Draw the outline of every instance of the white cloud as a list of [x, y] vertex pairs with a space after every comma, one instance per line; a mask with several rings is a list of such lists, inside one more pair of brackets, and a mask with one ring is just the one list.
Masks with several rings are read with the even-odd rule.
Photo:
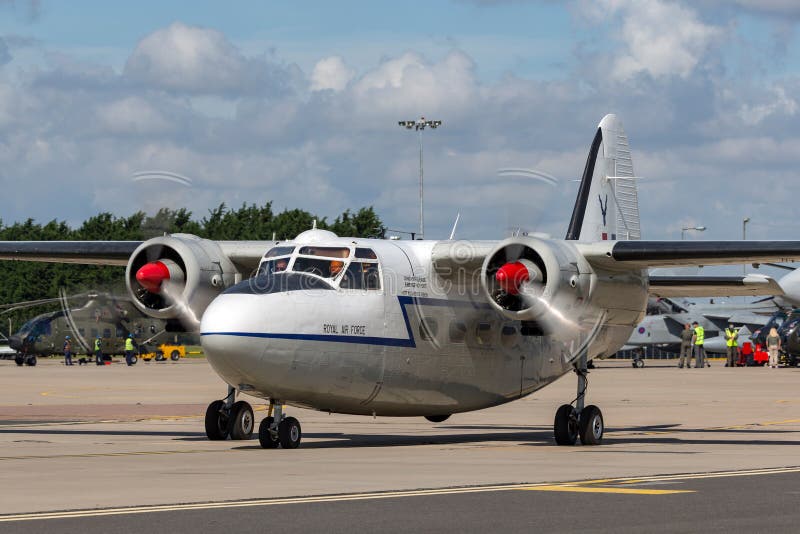
[[617, 15], [621, 20], [621, 28], [609, 31], [609, 37], [622, 43], [623, 49], [615, 52], [612, 69], [613, 77], [624, 82], [641, 73], [645, 73], [655, 78], [665, 78], [676, 76], [687, 79], [701, 62], [708, 51], [723, 35], [723, 29], [700, 21], [696, 12], [678, 3], [665, 0], [601, 0], [592, 2], [586, 7], [598, 20], [605, 21]]
[[777, 113], [783, 114], [785, 116], [795, 116], [798, 110], [798, 104], [795, 99], [787, 95], [784, 87], [776, 87], [771, 90], [772, 96], [767, 102], [754, 105], [748, 104], [743, 104], [739, 112], [739, 115], [746, 125], [752, 126], [758, 124], [767, 118]]
[[342, 91], [354, 76], [354, 71], [346, 66], [342, 58], [338, 56], [333, 56], [319, 61], [314, 67], [311, 77], [311, 91], [317, 91], [329, 89], [336, 91]]
[[274, 64], [263, 58], [248, 58], [220, 32], [213, 29], [190, 26], [177, 22], [166, 28], [153, 32], [141, 40], [127, 61], [124, 70], [126, 77], [148, 86], [193, 94], [227, 94], [238, 95], [252, 93], [264, 94], [283, 93], [297, 81], [298, 70], [296, 66], [283, 66]]

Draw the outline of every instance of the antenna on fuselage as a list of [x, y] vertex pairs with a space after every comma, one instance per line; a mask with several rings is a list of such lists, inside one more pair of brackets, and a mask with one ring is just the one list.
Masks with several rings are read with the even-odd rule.
[[460, 212], [458, 212], [453, 226], [449, 237], [449, 240], [453, 240], [455, 236], [456, 231], [460, 218]]

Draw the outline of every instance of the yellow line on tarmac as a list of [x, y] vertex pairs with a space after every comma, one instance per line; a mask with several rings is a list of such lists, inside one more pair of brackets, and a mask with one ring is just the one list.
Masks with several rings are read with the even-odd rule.
[[694, 493], [694, 490], [666, 490], [648, 489], [626, 488], [616, 487], [565, 485], [551, 485], [549, 486], [543, 486], [524, 488], [519, 488], [528, 491], [566, 492], [587, 493], [603, 493], [618, 494], [641, 495], [660, 495], [690, 493]]

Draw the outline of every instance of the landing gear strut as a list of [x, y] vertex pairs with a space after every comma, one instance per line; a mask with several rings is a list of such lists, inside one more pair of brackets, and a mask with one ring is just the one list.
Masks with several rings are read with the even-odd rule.
[[584, 406], [585, 396], [588, 385], [587, 359], [585, 354], [578, 359], [574, 370], [578, 377], [577, 398], [573, 401], [575, 405], [567, 404], [560, 406], [556, 413], [554, 421], [554, 431], [556, 443], [560, 445], [574, 445], [579, 437], [583, 445], [597, 445], [601, 443], [604, 431], [604, 424], [602, 414], [599, 408], [594, 405]]
[[283, 413], [283, 407], [280, 401], [271, 399], [267, 418], [263, 419], [259, 427], [258, 435], [261, 446], [266, 449], [272, 449], [276, 448], [280, 445], [283, 449], [294, 449], [299, 446], [302, 436], [302, 431], [299, 422], [294, 417], [286, 417]]
[[227, 395], [225, 399], [214, 401], [208, 406], [205, 417], [205, 428], [207, 437], [211, 440], [224, 440], [229, 437], [233, 440], [246, 440], [252, 437], [254, 426], [254, 417], [252, 407], [245, 401], [234, 402], [236, 391], [233, 387], [229, 386]]

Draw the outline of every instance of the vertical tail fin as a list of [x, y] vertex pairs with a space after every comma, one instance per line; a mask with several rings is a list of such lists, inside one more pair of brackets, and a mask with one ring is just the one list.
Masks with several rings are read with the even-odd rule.
[[603, 240], [640, 240], [640, 222], [637, 187], [628, 142], [621, 123], [615, 115], [609, 114], [601, 120], [590, 149], [566, 238], [568, 240], [596, 241]]

